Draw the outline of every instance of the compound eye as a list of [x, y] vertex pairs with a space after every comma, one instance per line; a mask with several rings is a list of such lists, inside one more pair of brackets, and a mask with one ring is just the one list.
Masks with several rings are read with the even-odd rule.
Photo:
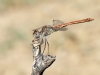
[[36, 33], [35, 37], [38, 38], [40, 37], [39, 33]]

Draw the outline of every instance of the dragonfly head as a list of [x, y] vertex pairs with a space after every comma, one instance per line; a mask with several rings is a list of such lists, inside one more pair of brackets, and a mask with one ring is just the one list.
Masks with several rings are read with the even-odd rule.
[[38, 39], [39, 37], [40, 39], [40, 33], [36, 28], [33, 33], [34, 38]]

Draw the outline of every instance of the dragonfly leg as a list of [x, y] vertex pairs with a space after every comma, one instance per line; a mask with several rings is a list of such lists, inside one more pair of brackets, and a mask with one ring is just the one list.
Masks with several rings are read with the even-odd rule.
[[46, 41], [48, 45], [48, 56], [49, 54], [49, 43], [46, 38]]
[[42, 54], [44, 53], [46, 46], [46, 42], [48, 46], [48, 56], [49, 54], [49, 43], [46, 38], [44, 38], [45, 42], [45, 46]]
[[44, 38], [45, 43], [44, 41], [45, 44], [44, 47], [42, 55], [44, 53], [46, 46], [46, 40]]

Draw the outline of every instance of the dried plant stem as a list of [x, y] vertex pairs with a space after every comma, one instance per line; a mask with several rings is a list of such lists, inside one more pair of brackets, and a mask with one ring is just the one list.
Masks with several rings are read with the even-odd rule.
[[33, 60], [32, 71], [31, 75], [42, 75], [45, 70], [46, 69], [55, 61], [56, 57], [55, 56], [47, 55], [42, 55], [41, 50], [41, 45], [43, 45], [39, 43], [35, 44], [36, 43], [32, 44]]

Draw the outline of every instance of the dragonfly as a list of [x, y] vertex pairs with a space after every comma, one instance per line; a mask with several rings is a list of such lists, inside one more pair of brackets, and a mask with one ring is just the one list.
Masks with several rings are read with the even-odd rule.
[[46, 42], [48, 45], [48, 55], [49, 53], [49, 44], [46, 38], [47, 36], [54, 32], [59, 31], [66, 31], [67, 30], [66, 26], [71, 25], [82, 23], [93, 21], [95, 19], [89, 18], [85, 18], [87, 19], [78, 20], [65, 23], [63, 21], [57, 20], [53, 20], [53, 24], [51, 25], [45, 25], [39, 28], [33, 30], [34, 32], [33, 31], [33, 36], [35, 36], [35, 38], [40, 38], [40, 35], [42, 39], [42, 43], [45, 43], [44, 49], [43, 52], [43, 54], [46, 47]]

